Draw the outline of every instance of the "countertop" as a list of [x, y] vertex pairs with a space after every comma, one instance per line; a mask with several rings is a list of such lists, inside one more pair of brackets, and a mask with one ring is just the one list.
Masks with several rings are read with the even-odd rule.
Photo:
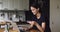
[[[11, 21], [10, 21], [14, 29], [10, 29], [9, 32], [20, 32], [20, 31], [16, 23]], [[6, 22], [0, 22], [0, 25], [2, 25], [6, 24]], [[0, 28], [0, 32], [4, 32], [4, 29]]]

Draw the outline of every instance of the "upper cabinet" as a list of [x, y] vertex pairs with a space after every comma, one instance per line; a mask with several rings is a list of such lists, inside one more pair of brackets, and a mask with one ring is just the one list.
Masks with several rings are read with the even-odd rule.
[[1, 2], [0, 6], [3, 6], [1, 7], [0, 8], [2, 8], [4, 11], [4, 9], [13, 10], [17, 9], [18, 10], [29, 10], [29, 0], [1, 0]]
[[0, 0], [0, 11], [2, 9], [3, 5], [3, 4], [2, 0]]
[[23, 1], [21, 0], [14, 0], [14, 8], [19, 10], [23, 10], [23, 3], [22, 5]]
[[13, 10], [14, 8], [14, 4], [13, 0], [3, 0], [3, 9]]
[[24, 8], [22, 9], [29, 10], [29, 0], [24, 0], [26, 1], [22, 0], [24, 2], [22, 4], [24, 5], [22, 7]]

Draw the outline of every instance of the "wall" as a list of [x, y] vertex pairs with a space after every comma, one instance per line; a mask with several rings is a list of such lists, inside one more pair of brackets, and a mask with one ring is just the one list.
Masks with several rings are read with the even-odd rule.
[[50, 0], [50, 23], [51, 31], [54, 32], [60, 32], [60, 0]]
[[[19, 16], [21, 20], [24, 21], [25, 21], [25, 12], [23, 11], [16, 11], [18, 12], [14, 11], [16, 12], [0, 12], [0, 21], [6, 20], [6, 21], [11, 19], [12, 17], [12, 20], [17, 22], [18, 20], [19, 22]], [[4, 14], [4, 15], [3, 16], [3, 14]], [[1, 17], [1, 15], [2, 15], [2, 16]]]

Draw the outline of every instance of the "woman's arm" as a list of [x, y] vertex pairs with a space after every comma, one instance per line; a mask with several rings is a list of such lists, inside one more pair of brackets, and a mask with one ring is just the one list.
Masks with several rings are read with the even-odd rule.
[[42, 27], [36, 22], [35, 21], [35, 25], [39, 30], [40, 32], [44, 32], [45, 28], [45, 22], [42, 23]]
[[42, 26], [43, 30], [45, 30], [46, 24], [45, 22], [42, 22]]
[[42, 22], [42, 27], [35, 21], [29, 21], [28, 23], [32, 24], [31, 25], [29, 29], [33, 27], [35, 25], [38, 29], [40, 32], [44, 32], [46, 24], [44, 23], [46, 22]]

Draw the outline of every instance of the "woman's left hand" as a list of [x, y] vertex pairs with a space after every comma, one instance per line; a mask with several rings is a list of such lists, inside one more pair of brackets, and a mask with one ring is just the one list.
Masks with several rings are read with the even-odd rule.
[[36, 25], [38, 23], [35, 21], [31, 21], [35, 24], [32, 25]]
[[38, 23], [35, 21], [28, 21], [28, 23], [32, 25], [36, 25]]

